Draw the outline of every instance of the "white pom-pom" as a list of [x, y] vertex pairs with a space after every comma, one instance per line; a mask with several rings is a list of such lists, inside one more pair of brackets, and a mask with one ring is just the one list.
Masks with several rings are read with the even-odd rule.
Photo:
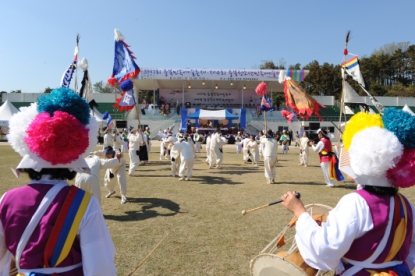
[[115, 40], [118, 41], [123, 41], [124, 39], [124, 37], [122, 33], [117, 29], [114, 30], [115, 36]]
[[84, 71], [88, 70], [88, 62], [86, 58], [82, 58], [80, 62], [78, 64], [79, 67]]
[[371, 127], [357, 133], [353, 138], [349, 150], [351, 167], [356, 174], [361, 175], [375, 176], [384, 175], [387, 170], [395, 166], [400, 159], [403, 153], [403, 147], [396, 136], [392, 133], [383, 128], [375, 127]]
[[26, 131], [28, 127], [39, 113], [38, 114], [37, 107], [37, 103], [33, 103], [28, 107], [21, 107], [19, 112], [12, 116], [9, 122], [9, 129], [8, 141], [14, 150], [22, 156], [30, 153], [30, 150], [26, 144], [24, 140], [26, 135]]
[[91, 116], [90, 119], [89, 124], [86, 126], [89, 130], [88, 139], [89, 137], [89, 145], [86, 149], [83, 155], [84, 156], [89, 155], [90, 152], [94, 152], [98, 141], [97, 141], [99, 125], [98, 124], [95, 117]]

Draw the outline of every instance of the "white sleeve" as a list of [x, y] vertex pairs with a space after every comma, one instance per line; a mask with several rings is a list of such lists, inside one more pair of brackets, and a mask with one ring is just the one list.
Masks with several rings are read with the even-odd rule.
[[82, 255], [83, 269], [84, 275], [96, 275], [111, 276], [116, 275], [117, 270], [114, 263], [115, 252], [115, 248], [110, 235], [97, 199], [95, 197], [91, 197], [91, 199], [79, 229], [79, 235]]
[[120, 161], [116, 158], [111, 158], [113, 159], [101, 159], [100, 162], [100, 166], [101, 164], [100, 168], [103, 169], [108, 169], [114, 167], [118, 165]]
[[307, 264], [317, 269], [326, 270], [332, 270], [338, 266], [341, 258], [347, 253], [354, 240], [362, 236], [373, 228], [373, 223], [368, 205], [362, 197], [356, 193], [346, 195], [342, 198], [334, 209], [330, 211], [327, 221], [320, 226], [316, 223], [308, 213], [303, 213], [299, 218], [296, 224], [296, 241], [302, 257]]
[[103, 151], [101, 150], [102, 151], [97, 151], [93, 152], [93, 154], [101, 158], [105, 157], [105, 155]]
[[313, 152], [314, 151], [318, 153], [322, 150], [323, 150], [324, 146], [324, 143], [321, 141], [319, 141], [316, 146], [312, 145]]

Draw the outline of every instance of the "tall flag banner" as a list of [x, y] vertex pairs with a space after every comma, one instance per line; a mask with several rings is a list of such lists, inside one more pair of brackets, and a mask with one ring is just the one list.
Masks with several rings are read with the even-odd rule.
[[[60, 86], [63, 87], [69, 88], [72, 77], [77, 68], [78, 56], [79, 51], [79, 47], [78, 46], [80, 37], [77, 34], [76, 43], [77, 41], [74, 53], [74, 57], [72, 62], [64, 73], [61, 79], [61, 83]], [[75, 91], [77, 88], [78, 87], [75, 87]]]
[[93, 91], [91, 82], [88, 70], [88, 62], [85, 58], [81, 58], [83, 59], [79, 62], [79, 67], [83, 70], [84, 74], [83, 78], [81, 82], [81, 86], [79, 94], [80, 97], [85, 99], [88, 103], [91, 109], [94, 110], [94, 107], [98, 107], [98, 105], [95, 101], [93, 95]]
[[270, 99], [265, 97], [264, 95], [262, 98], [260, 107], [261, 111], [273, 111], [275, 110], [272, 106]]
[[118, 29], [115, 29], [115, 49], [114, 64], [113, 68], [112, 77], [108, 80], [108, 84], [113, 86], [117, 83], [121, 84], [124, 81], [131, 79], [136, 79], [139, 73], [140, 73], [140, 69], [135, 62], [134, 59], [137, 59], [133, 56], [133, 52], [129, 48], [130, 46], [124, 42], [124, 37]]
[[363, 87], [365, 87], [365, 85], [362, 74], [361, 73], [357, 55], [351, 59], [342, 63], [341, 65], [345, 70], [347, 74], [348, 74]]
[[319, 108], [327, 108], [324, 106], [317, 102], [314, 98], [307, 94], [307, 92], [299, 85], [290, 78], [288, 76], [284, 81], [284, 93], [286, 101], [286, 106], [292, 109], [298, 116], [307, 120], [313, 115], [317, 116], [322, 122], [323, 120], [319, 113]]
[[113, 106], [121, 111], [127, 111], [133, 109], [136, 104], [134, 97], [133, 89], [134, 85], [132, 80], [136, 79], [140, 72], [140, 69], [137, 65], [134, 60], [133, 52], [129, 48], [130, 46], [124, 42], [124, 37], [118, 29], [114, 29], [115, 37], [115, 51], [113, 71], [111, 78], [107, 81], [108, 85], [114, 86], [118, 83], [122, 91], [121, 97], [116, 99], [116, 102]]

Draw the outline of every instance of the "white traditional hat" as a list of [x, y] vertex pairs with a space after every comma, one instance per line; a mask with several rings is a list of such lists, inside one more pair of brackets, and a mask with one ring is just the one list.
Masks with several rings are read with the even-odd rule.
[[97, 143], [96, 134], [99, 128], [96, 119], [89, 112], [89, 106], [84, 99], [70, 89], [64, 88], [59, 88], [54, 90], [49, 94], [45, 94], [38, 98], [37, 102], [28, 107], [22, 107], [20, 112], [13, 115], [10, 121], [10, 132], [8, 140], [14, 150], [23, 157], [17, 167], [17, 176], [21, 169], [33, 169], [40, 172], [43, 168], [67, 168], [77, 171], [81, 171], [88, 166], [83, 157], [93, 150]]

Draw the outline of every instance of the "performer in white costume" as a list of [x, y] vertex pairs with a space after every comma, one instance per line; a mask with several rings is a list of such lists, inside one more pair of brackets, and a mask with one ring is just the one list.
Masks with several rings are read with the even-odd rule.
[[185, 170], [187, 169], [186, 181], [191, 179], [194, 162], [194, 147], [187, 142], [186, 142], [184, 137], [179, 135], [178, 138], [179, 141], [175, 143], [171, 143], [172, 147], [172, 149], [178, 151], [180, 155], [180, 160], [181, 160], [179, 172], [179, 179], [180, 181], [184, 179], [185, 175]]
[[223, 160], [223, 156], [222, 147], [228, 142], [226, 142], [221, 139], [221, 135], [220, 130], [218, 130], [212, 135], [210, 144], [211, 150], [211, 158], [210, 167], [212, 167], [215, 161], [216, 165], [216, 168], [221, 169], [222, 167], [221, 165]]
[[203, 137], [198, 133], [198, 129], [196, 129], [196, 131], [193, 135], [193, 140], [195, 144], [195, 151], [198, 153], [200, 153], [201, 147], [201, 145], [203, 141]]
[[113, 147], [116, 152], [122, 152], [122, 146], [124, 142], [121, 135], [116, 128], [114, 135], [113, 133], [114, 140]]
[[112, 136], [110, 127], [107, 127], [105, 131], [105, 133], [103, 139], [103, 149], [109, 146], [113, 147], [114, 139], [113, 134]]
[[251, 154], [252, 160], [253, 158], [252, 163], [254, 166], [258, 166], [259, 156], [259, 147], [258, 143], [253, 135], [252, 135], [248, 144], [247, 145], [248, 148]]
[[300, 165], [304, 165], [306, 168], [308, 165], [309, 145], [309, 140], [305, 131], [300, 139]]
[[247, 137], [245, 137], [242, 141], [242, 149], [243, 157], [243, 161], [245, 164], [248, 160], [249, 158], [249, 154], [248, 150], [249, 152], [248, 144], [250, 141], [250, 139], [248, 135]]
[[206, 143], [205, 147], [206, 151], [206, 162], [209, 166], [209, 170], [210, 169], [212, 168], [210, 164], [211, 164], [211, 158], [212, 160], [211, 151], [211, 139], [212, 133], [208, 133], [206, 137]]
[[312, 147], [313, 151], [319, 154], [320, 159], [320, 163], [323, 173], [326, 185], [329, 187], [334, 187], [334, 179], [330, 179], [330, 174], [329, 169], [331, 165], [332, 144], [328, 136], [326, 131], [320, 128], [317, 132], [320, 140], [317, 144], [316, 146], [314, 142], [312, 142]]
[[[343, 141], [342, 156], [347, 149], [349, 157], [341, 162], [341, 169], [363, 187], [341, 198], [336, 207], [330, 211], [326, 221], [319, 226], [306, 211], [301, 201], [294, 196], [292, 192], [288, 192], [282, 196], [282, 205], [292, 212], [298, 219], [296, 223], [296, 242], [302, 257], [307, 264], [317, 269], [324, 270], [335, 270], [337, 275], [400, 275], [411, 276], [410, 270], [415, 269], [415, 239], [414, 206], [399, 192], [399, 188], [407, 188], [415, 185], [415, 157], [413, 153], [415, 140], [415, 124], [411, 114], [404, 114], [405, 111], [386, 108], [382, 117], [378, 114], [357, 113], [349, 121], [343, 134]], [[374, 143], [373, 137], [383, 137]]]
[[278, 146], [278, 141], [274, 139], [273, 134], [273, 133], [270, 129], [267, 134], [266, 137], [261, 139], [261, 143], [263, 148], [264, 162], [264, 166], [265, 176], [268, 184], [274, 183], [276, 175], [276, 164], [278, 160], [277, 158]]
[[108, 169], [115, 166], [119, 163], [119, 159], [122, 155], [118, 153], [115, 158], [107, 159], [102, 159], [95, 155], [91, 155], [85, 158], [86, 163], [87, 163], [89, 168], [84, 172], [78, 172], [75, 178], [75, 186], [83, 189], [89, 192], [94, 195], [97, 199], [101, 206], [101, 190], [99, 181], [100, 177], [100, 169]]
[[242, 149], [242, 138], [241, 133], [239, 130], [235, 138], [236, 152], [237, 153], [241, 153]]
[[162, 160], [162, 157], [165, 156], [166, 146], [164, 142], [168, 137], [167, 129], [162, 132], [160, 128], [160, 132], [159, 130], [158, 134], [161, 138], [160, 143], [160, 160]]
[[133, 128], [130, 132], [128, 136], [129, 144], [129, 155], [130, 159], [129, 170], [128, 176], [136, 176], [135, 174], [135, 170], [139, 167], [140, 163], [140, 159], [137, 153], [139, 151], [140, 147], [140, 143], [139, 138], [137, 134], [138, 129], [137, 128]]

